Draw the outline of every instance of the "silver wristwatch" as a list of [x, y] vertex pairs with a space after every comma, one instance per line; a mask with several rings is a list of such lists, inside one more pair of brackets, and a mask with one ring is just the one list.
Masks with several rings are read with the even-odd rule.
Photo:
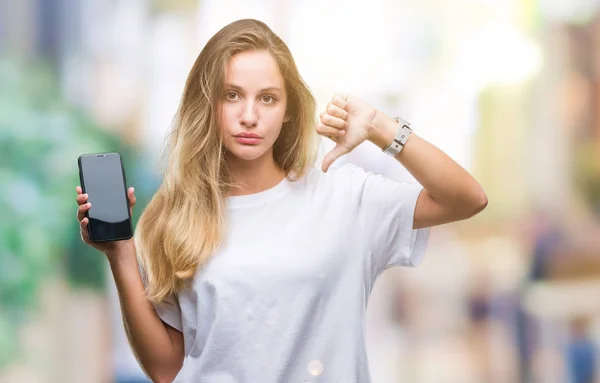
[[413, 130], [410, 127], [410, 123], [406, 121], [399, 117], [394, 118], [399, 124], [399, 128], [395, 138], [390, 144], [383, 149], [383, 152], [391, 156], [396, 156], [403, 148]]

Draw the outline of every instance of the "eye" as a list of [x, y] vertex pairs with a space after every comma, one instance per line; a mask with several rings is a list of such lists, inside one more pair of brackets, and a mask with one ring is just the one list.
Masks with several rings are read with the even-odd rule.
[[265, 95], [261, 97], [262, 101], [268, 104], [271, 104], [275, 102], [276, 100], [276, 98], [274, 96], [270, 95]]
[[227, 100], [234, 101], [238, 99], [235, 97], [239, 97], [237, 93], [232, 91], [229, 91], [225, 93], [225, 97]]

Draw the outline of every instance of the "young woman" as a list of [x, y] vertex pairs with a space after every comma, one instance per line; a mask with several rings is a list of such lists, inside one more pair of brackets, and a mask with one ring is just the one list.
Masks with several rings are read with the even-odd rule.
[[[223, 28], [205, 46], [191, 69], [168, 143], [163, 183], [139, 220], [134, 240], [95, 245], [88, 240], [86, 211], [91, 207], [77, 186], [82, 240], [106, 254], [117, 285], [128, 338], [143, 369], [156, 382], [370, 382], [364, 342], [364, 315], [370, 290], [380, 273], [390, 266], [417, 266], [422, 259], [428, 237], [428, 227], [469, 218], [487, 206], [486, 196], [478, 182], [448, 156], [382, 112], [353, 96], [336, 94], [316, 124], [315, 101], [301, 78], [288, 47], [263, 22], [242, 19]], [[327, 171], [334, 160], [368, 139], [383, 149], [396, 140], [402, 142], [387, 150], [422, 184], [398, 183], [349, 164]], [[335, 141], [337, 145], [325, 158], [320, 169], [314, 167], [319, 133]], [[128, 191], [131, 207], [136, 203], [132, 187]]]

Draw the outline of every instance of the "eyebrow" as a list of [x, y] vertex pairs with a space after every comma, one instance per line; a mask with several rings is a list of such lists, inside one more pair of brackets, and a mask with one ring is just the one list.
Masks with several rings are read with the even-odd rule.
[[[281, 92], [282, 90], [281, 88], [274, 86], [269, 86], [271, 87], [264, 88], [260, 90], [260, 93], [270, 91], [277, 91]], [[243, 90], [243, 88], [237, 85], [233, 84], [226, 84], [226, 88], [230, 88], [238, 90]]]

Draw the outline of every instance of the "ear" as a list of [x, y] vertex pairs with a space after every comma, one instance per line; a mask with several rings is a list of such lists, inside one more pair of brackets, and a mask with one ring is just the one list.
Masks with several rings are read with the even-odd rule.
[[286, 123], [292, 120], [290, 119], [292, 118], [291, 115], [286, 114], [284, 117], [284, 118], [283, 122]]

